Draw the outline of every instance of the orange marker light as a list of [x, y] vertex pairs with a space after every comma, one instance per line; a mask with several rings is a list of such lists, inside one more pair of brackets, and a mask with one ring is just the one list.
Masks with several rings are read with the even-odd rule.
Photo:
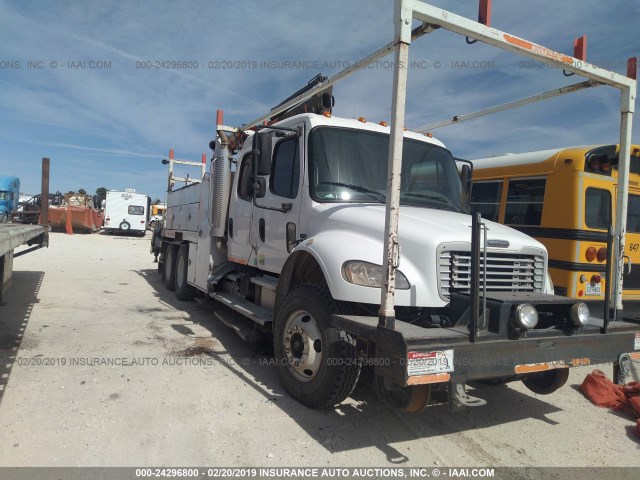
[[363, 123], [366, 123], [367, 122], [365, 117], [362, 117], [362, 116], [358, 118], [358, 122], [359, 121]]
[[326, 118], [331, 118], [332, 116], [331, 112], [327, 111], [324, 111], [323, 114]]
[[387, 127], [388, 126], [387, 122], [383, 121], [380, 121], [379, 124], [380, 125], [384, 127]]

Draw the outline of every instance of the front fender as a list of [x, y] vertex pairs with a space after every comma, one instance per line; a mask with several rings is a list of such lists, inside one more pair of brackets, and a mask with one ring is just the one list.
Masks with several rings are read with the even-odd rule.
[[[338, 230], [330, 230], [318, 234], [300, 243], [293, 251], [305, 251], [314, 257], [321, 269], [332, 297], [336, 300], [377, 305], [381, 304], [381, 289], [377, 288], [354, 285], [346, 281], [342, 274], [342, 265], [348, 260], [360, 260], [379, 265], [383, 264], [383, 254], [384, 250], [382, 241], [357, 233]], [[426, 264], [433, 267], [432, 275], [428, 275], [416, 266], [412, 260], [401, 253], [399, 269], [409, 281], [411, 287], [407, 290], [395, 290], [395, 305], [402, 306], [442, 307], [447, 304], [439, 297], [437, 285], [433, 285], [433, 280], [429, 281], [428, 277], [435, 277], [435, 262]]]

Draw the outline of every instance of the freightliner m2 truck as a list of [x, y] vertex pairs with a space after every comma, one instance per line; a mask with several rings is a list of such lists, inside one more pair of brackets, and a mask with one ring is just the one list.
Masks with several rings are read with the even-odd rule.
[[182, 301], [198, 296], [214, 301], [216, 318], [235, 329], [246, 340], [272, 340], [280, 377], [289, 394], [312, 408], [329, 408], [344, 400], [356, 385], [362, 368], [373, 369], [375, 389], [388, 404], [413, 413], [425, 409], [433, 389], [448, 392], [452, 404], [479, 406], [485, 402], [466, 393], [464, 386], [468, 380], [521, 381], [535, 393], [551, 393], [567, 381], [569, 366], [617, 360], [620, 354], [634, 350], [634, 326], [612, 321], [607, 335], [601, 335], [602, 322], [591, 318], [585, 303], [554, 295], [547, 271], [547, 251], [538, 241], [503, 225], [470, 217], [468, 209], [470, 171], [463, 165], [461, 175], [452, 155], [438, 139], [404, 131], [397, 258], [395, 329], [378, 326], [381, 288], [384, 276], [382, 263], [385, 220], [389, 126], [360, 120], [337, 118], [330, 114], [331, 102], [316, 101], [316, 111], [277, 118], [270, 125], [253, 130], [225, 128], [220, 111], [210, 170], [200, 182], [170, 191], [159, 265], [166, 286]]

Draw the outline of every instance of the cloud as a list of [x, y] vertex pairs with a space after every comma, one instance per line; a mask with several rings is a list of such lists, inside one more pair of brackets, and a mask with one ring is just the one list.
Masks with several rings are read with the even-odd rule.
[[[119, 172], [131, 174], [127, 185], [160, 197], [166, 181], [158, 160], [172, 147], [180, 157], [198, 159], [215, 133], [215, 109], [225, 109], [225, 124], [239, 125], [266, 112], [320, 72], [331, 75], [337, 73], [341, 64], [357, 61], [392, 40], [393, 3], [386, 0], [305, 2], [274, 1], [256, 2], [194, 1], [184, 4], [162, 0], [151, 4], [139, 2], [0, 2], [0, 59], [21, 61], [22, 69], [0, 69], [0, 134], [5, 150], [0, 156], [0, 168], [22, 171], [26, 185], [37, 182], [37, 159], [44, 154], [55, 156], [57, 172], [65, 172], [55, 180], [70, 189], [84, 163], [71, 161], [84, 155], [93, 170], [86, 178], [125, 183]], [[415, 41], [409, 51], [417, 66], [409, 71], [406, 125], [411, 127], [476, 110], [579, 81], [553, 69], [525, 68], [520, 57], [482, 44], [467, 45], [462, 37], [440, 30]], [[616, 141], [619, 123], [617, 94], [606, 87], [600, 88], [435, 131], [458, 154], [468, 156], [586, 143]], [[626, 58], [637, 53], [638, 2], [554, 1], [519, 2], [516, 8], [510, 1], [493, 1], [493, 26], [570, 54], [573, 38], [587, 33], [589, 59], [607, 62], [617, 71], [623, 71]], [[373, 121], [390, 120], [392, 70], [383, 64], [357, 73], [334, 88], [337, 103], [334, 114], [350, 117], [362, 115]], [[436, 5], [473, 19], [477, 15], [477, 2], [432, 0]], [[91, 60], [110, 62], [110, 69], [70, 69], [67, 63]], [[266, 68], [281, 61], [298, 61], [307, 67]], [[27, 69], [28, 61], [43, 61], [44, 69]], [[199, 68], [169, 68], [179, 62]], [[634, 136], [640, 131], [639, 122], [635, 122]], [[50, 69], [51, 60], [61, 64]]]

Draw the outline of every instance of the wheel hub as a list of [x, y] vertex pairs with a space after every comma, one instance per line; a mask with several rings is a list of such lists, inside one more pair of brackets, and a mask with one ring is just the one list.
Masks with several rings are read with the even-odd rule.
[[316, 376], [321, 365], [322, 359], [322, 341], [320, 331], [314, 318], [308, 312], [302, 311], [295, 311], [287, 320], [284, 331], [284, 353], [288, 367], [293, 375], [299, 380], [304, 381], [310, 381]]

